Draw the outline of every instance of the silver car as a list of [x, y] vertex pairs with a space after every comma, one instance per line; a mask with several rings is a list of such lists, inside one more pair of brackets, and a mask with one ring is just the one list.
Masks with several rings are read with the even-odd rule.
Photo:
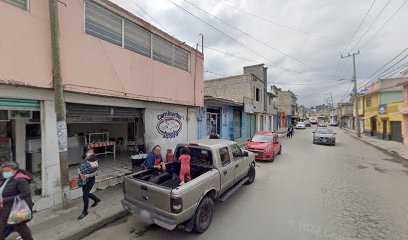
[[336, 142], [336, 139], [335, 134], [337, 134], [333, 132], [332, 129], [328, 128], [320, 128], [318, 127], [313, 133], [313, 144], [317, 144], [332, 145], [334, 146]]

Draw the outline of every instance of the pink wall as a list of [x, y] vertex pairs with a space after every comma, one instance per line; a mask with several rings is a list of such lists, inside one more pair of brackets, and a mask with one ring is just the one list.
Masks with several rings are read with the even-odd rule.
[[48, 5], [43, 0], [41, 4], [35, 4], [40, 1], [34, 1], [29, 12], [16, 7], [2, 1], [0, 1], [0, 83], [23, 85], [27, 85], [45, 88], [51, 87], [52, 80], [51, 75], [51, 56]]
[[[83, 1], [66, 1], [66, 6], [59, 4], [61, 57], [63, 81], [66, 90], [70, 91], [109, 96], [188, 105], [203, 105], [204, 88], [203, 75], [203, 56], [199, 53], [195, 56], [195, 51], [187, 46], [186, 50], [191, 51], [191, 71], [187, 72], [167, 65], [143, 56], [84, 33], [84, 18]], [[52, 83], [51, 74], [51, 55], [48, 7], [47, 1], [32, 1], [30, 12], [25, 11], [0, 1], [0, 22], [8, 24], [0, 24], [0, 31], [3, 35], [0, 39], [0, 80], [12, 79], [23, 84], [44, 88], [50, 88]], [[176, 41], [150, 25], [124, 12], [118, 12], [113, 6], [104, 5], [129, 19], [144, 25], [148, 29], [175, 43]], [[196, 79], [195, 94], [194, 93], [194, 79]]]

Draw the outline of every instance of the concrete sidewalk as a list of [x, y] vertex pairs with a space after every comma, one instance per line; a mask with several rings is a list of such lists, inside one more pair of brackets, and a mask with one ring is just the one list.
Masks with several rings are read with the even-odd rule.
[[343, 128], [344, 131], [349, 135], [367, 143], [375, 147], [379, 148], [388, 152], [393, 155], [396, 155], [405, 159], [406, 160], [408, 160], [408, 146], [406, 146], [401, 143], [393, 141], [382, 140], [377, 138], [364, 135], [364, 133], [361, 134], [361, 138], [356, 137], [356, 131], [351, 129]]
[[[70, 207], [64, 210], [59, 207], [49, 209], [35, 213], [34, 212], [33, 220], [28, 224], [32, 231], [34, 239], [45, 240], [73, 240], [80, 239], [101, 228], [108, 224], [113, 222], [129, 214], [123, 208], [121, 204], [123, 197], [121, 184], [117, 186], [108, 188], [100, 191], [96, 191], [95, 194], [102, 200], [97, 207], [88, 209], [89, 214], [79, 222], [77, 219], [81, 212], [83, 207], [82, 198], [77, 199], [70, 202]], [[90, 199], [90, 205], [94, 202]]]

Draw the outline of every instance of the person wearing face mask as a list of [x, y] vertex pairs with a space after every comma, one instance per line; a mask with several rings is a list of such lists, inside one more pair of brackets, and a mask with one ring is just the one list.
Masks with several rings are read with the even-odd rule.
[[89, 199], [90, 198], [95, 202], [90, 206], [95, 208], [101, 200], [92, 193], [90, 192], [95, 183], [95, 177], [97, 173], [98, 167], [98, 163], [96, 158], [94, 154], [94, 149], [87, 149], [84, 158], [79, 165], [79, 172], [78, 185], [82, 187], [83, 195], [83, 201], [84, 207], [82, 212], [78, 219], [79, 220], [83, 219], [84, 217], [88, 215]]
[[32, 179], [29, 175], [22, 170], [20, 170], [18, 164], [15, 162], [11, 161], [9, 162], [5, 162], [1, 167], [2, 172], [3, 180], [0, 187], [0, 203], [1, 207], [0, 238], [2, 240], [4, 239], [14, 230], [19, 233], [19, 234], [23, 240], [33, 240], [32, 235], [30, 230], [27, 225], [27, 222], [25, 222], [13, 225], [7, 225], [7, 221], [9, 217], [14, 201], [14, 199], [18, 196], [27, 203], [31, 210], [32, 210], [33, 203], [31, 197], [29, 184], [31, 183]]

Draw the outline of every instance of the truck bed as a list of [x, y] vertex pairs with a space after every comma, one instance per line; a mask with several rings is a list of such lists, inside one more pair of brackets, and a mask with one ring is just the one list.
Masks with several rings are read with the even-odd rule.
[[[180, 174], [181, 165], [179, 161], [175, 161], [166, 165], [167, 171], [159, 173], [157, 170], [153, 170], [141, 172], [133, 176], [133, 178], [138, 180], [152, 184], [171, 189], [173, 189], [179, 186], [180, 182], [179, 174]], [[193, 160], [190, 164], [190, 171], [192, 179], [193, 180], [203, 174], [213, 169], [213, 167], [205, 163], [199, 162], [193, 162]]]

